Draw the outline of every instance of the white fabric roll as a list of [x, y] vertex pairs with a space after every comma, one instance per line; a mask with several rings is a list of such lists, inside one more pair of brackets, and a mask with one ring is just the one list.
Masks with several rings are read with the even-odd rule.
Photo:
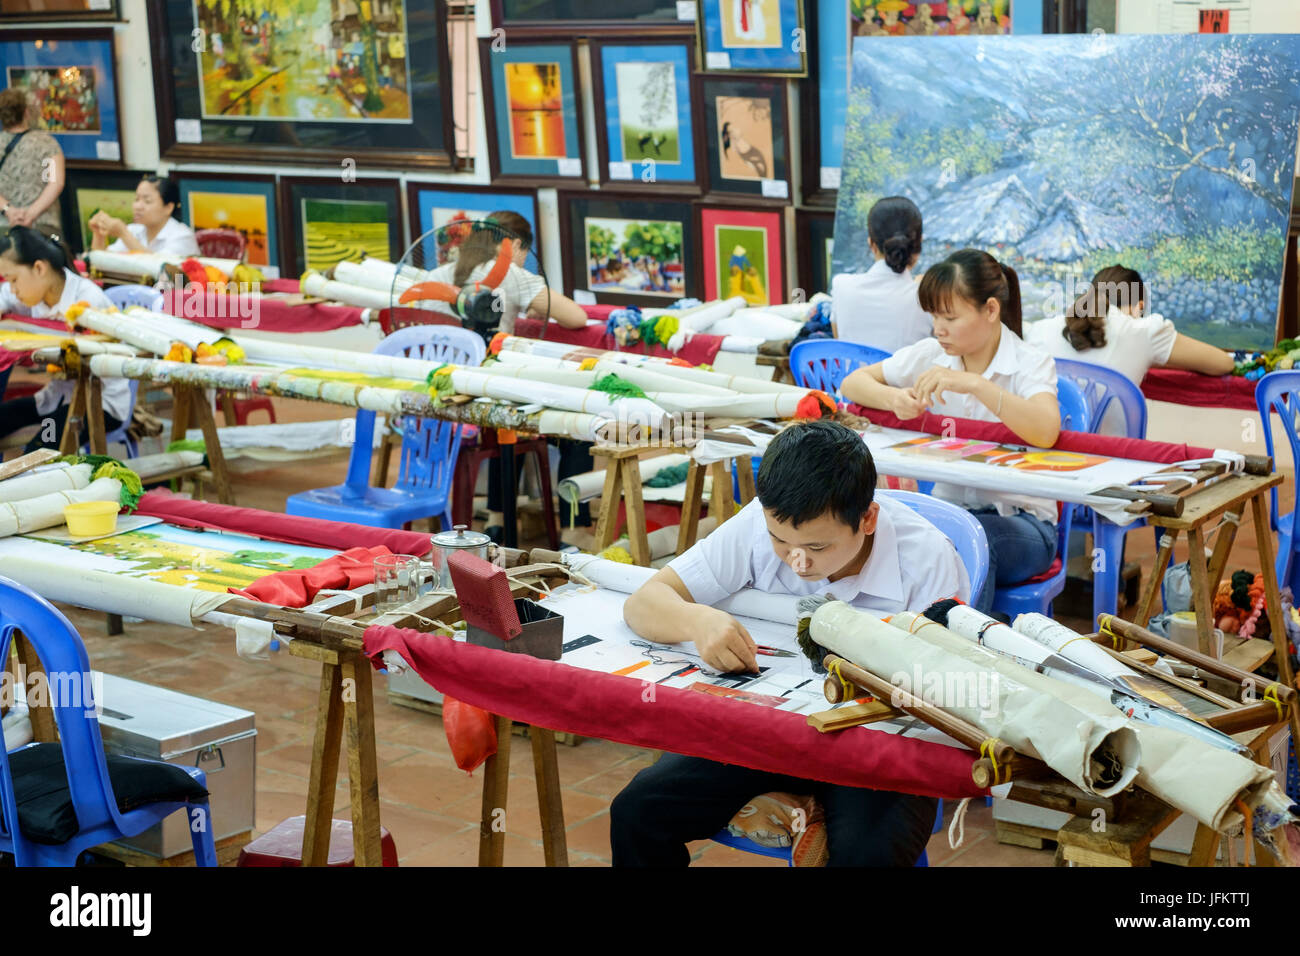
[[0, 537], [27, 533], [64, 524], [63, 510], [68, 504], [93, 501], [109, 501], [116, 502], [120, 499], [121, 483], [115, 479], [101, 478], [78, 490], [58, 491], [19, 501], [0, 502]]
[[344, 260], [334, 266], [333, 276], [336, 281], [354, 286], [376, 290], [391, 295], [399, 295], [415, 283], [409, 278], [395, 279], [395, 270], [386, 271], [366, 267], [362, 264]]
[[[162, 275], [166, 265], [179, 265], [189, 257], [143, 252], [110, 252], [106, 250], [91, 250], [85, 254], [91, 268], [101, 271], [134, 276], [156, 278]], [[228, 276], [238, 264], [240, 260], [204, 257], [196, 257], [201, 264], [215, 267]]]
[[[569, 477], [559, 481], [557, 490], [562, 500], [575, 504], [595, 497], [602, 492], [606, 473], [604, 469]], [[690, 461], [689, 457], [685, 455], [673, 454], [644, 459], [639, 462], [639, 471], [643, 481], [650, 479], [664, 469], [674, 467]]]
[[138, 475], [143, 480], [178, 469], [194, 467], [202, 464], [205, 455], [195, 451], [185, 450], [181, 451], [158, 453], [125, 460], [124, 464]]
[[383, 291], [328, 279], [315, 272], [308, 272], [301, 278], [300, 291], [304, 294], [357, 307], [381, 309], [389, 308], [396, 303], [391, 291]]
[[461, 394], [495, 398], [523, 404], [535, 403], [559, 410], [587, 413], [655, 429], [661, 427], [666, 413], [662, 408], [647, 399], [633, 398], [617, 398], [606, 393], [540, 382], [529, 382], [484, 374], [481, 370], [458, 367], [451, 372], [452, 386]]
[[[678, 524], [659, 528], [647, 534], [647, 544], [650, 554], [650, 560], [653, 561], [673, 555], [676, 549], [679, 532]], [[716, 527], [716, 519], [707, 515], [699, 520], [697, 528], [697, 536], [702, 539]], [[609, 548], [620, 548], [630, 553], [630, 539], [625, 535], [611, 544]]]
[[786, 341], [794, 338], [803, 326], [802, 322], [789, 320], [773, 313], [767, 307], [760, 309], [744, 309], [715, 323], [710, 330], [710, 334], [721, 335], [733, 335], [760, 338], [766, 341], [778, 340]]
[[1041, 614], [1029, 613], [1019, 615], [1013, 623], [1013, 630], [1081, 665], [1112, 680], [1123, 681], [1139, 676], [1136, 671], [1113, 658], [1103, 649], [1088, 639]]
[[[837, 600], [819, 607], [811, 619], [811, 637], [819, 644], [1014, 747], [1018, 753], [1039, 758], [1080, 788], [1108, 797], [1133, 783], [1142, 753], [1136, 735], [1119, 713], [1090, 692], [1044, 677], [913, 613], [896, 614], [889, 624]], [[916, 634], [907, 630], [915, 623]]]
[[63, 464], [47, 469], [38, 469], [30, 473], [0, 482], [0, 502], [14, 502], [34, 498], [52, 492], [83, 489], [90, 484], [93, 468], [88, 464], [73, 465]]
[[48, 600], [105, 612], [194, 628], [199, 618], [230, 600], [229, 594], [188, 589], [145, 579], [132, 578], [108, 572], [69, 568], [65, 565], [8, 555], [0, 555], [0, 575], [22, 583]]

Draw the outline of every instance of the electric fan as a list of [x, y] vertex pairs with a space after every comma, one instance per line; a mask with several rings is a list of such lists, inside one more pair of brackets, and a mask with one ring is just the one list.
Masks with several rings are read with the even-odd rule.
[[[516, 256], [520, 237], [491, 218], [473, 219], [461, 211], [445, 223], [426, 232], [409, 247], [397, 265], [390, 296], [395, 317], [402, 308], [441, 313], [448, 325], [456, 322], [489, 340], [500, 329], [505, 309], [527, 310], [530, 303], [514, 300], [516, 282], [511, 275], [512, 262], [531, 274], [545, 277], [536, 248], [527, 248], [521, 264]], [[549, 315], [549, 287], [544, 315]], [[545, 321], [540, 335], [545, 336]], [[474, 261], [465, 264], [466, 256]]]

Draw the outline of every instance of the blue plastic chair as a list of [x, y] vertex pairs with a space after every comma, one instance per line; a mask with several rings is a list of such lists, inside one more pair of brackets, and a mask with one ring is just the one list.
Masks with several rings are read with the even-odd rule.
[[[920, 493], [898, 490], [880, 490], [876, 495], [888, 497], [906, 505], [933, 525], [952, 541], [967, 571], [971, 584], [971, 596], [978, 594], [987, 575], [989, 564], [987, 539], [983, 527], [968, 511], [954, 504]], [[743, 837], [736, 837], [725, 827], [711, 838], [715, 842], [740, 850], [770, 857], [787, 859], [793, 867], [791, 848], [775, 848], [762, 845]], [[939, 800], [936, 821], [932, 834], [942, 828], [943, 801]], [[928, 866], [928, 859], [924, 851], [915, 866]]]
[[118, 309], [124, 310], [133, 306], [140, 306], [153, 311], [159, 311], [164, 301], [164, 296], [162, 292], [151, 286], [139, 284], [127, 284], [108, 287], [104, 290], [105, 294]]
[[[1048, 571], [1034, 579], [1015, 585], [995, 589], [993, 609], [1009, 616], [1013, 620], [1019, 613], [1038, 612], [1050, 616], [1053, 599], [1064, 590], [1068, 563], [1068, 541], [1073, 522], [1074, 506], [1066, 505], [1058, 508], [1058, 530], [1057, 557]], [[1085, 430], [1090, 420], [1089, 410], [1081, 390], [1068, 376], [1058, 376], [1058, 399], [1063, 430], [1078, 431]]]
[[[13, 854], [17, 866], [72, 866], [86, 849], [145, 831], [180, 809], [187, 812], [197, 865], [217, 866], [205, 773], [198, 769], [120, 755], [107, 760], [94, 707], [88, 705], [90, 668], [84, 643], [71, 623], [46, 600], [19, 583], [0, 576], [0, 660], [8, 660], [13, 633], [20, 630], [34, 648], [47, 674], [64, 678], [49, 683], [60, 743], [32, 743], [8, 753], [0, 746], [0, 852]], [[72, 814], [76, 829], [64, 843], [37, 842], [24, 831], [24, 806], [30, 814], [39, 799], [44, 819]], [[39, 790], [33, 786], [31, 766], [38, 763], [48, 769], [60, 759], [67, 779], [67, 803], [59, 807], [57, 790], [48, 776], [39, 781]], [[134, 808], [123, 810], [118, 791], [129, 791]], [[30, 776], [14, 778], [13, 764], [27, 768]], [[78, 678], [79, 693], [54, 692], [73, 686], [72, 677]]]
[[[398, 477], [393, 489], [373, 487], [370, 483], [375, 417], [374, 411], [358, 410], [355, 422], [355, 436], [345, 484], [294, 494], [285, 502], [288, 514], [398, 529], [413, 521], [436, 516], [444, 531], [453, 527], [448, 508], [448, 496], [460, 442], [461, 426], [441, 419], [410, 417], [393, 421], [403, 434]], [[375, 354], [405, 356], [432, 362], [447, 362], [459, 365], [480, 365], [486, 348], [481, 337], [466, 329], [440, 325], [422, 325], [399, 329], [383, 340], [375, 349]]]
[[[1056, 359], [1058, 377], [1067, 377], [1079, 387], [1089, 408], [1089, 423], [1086, 432], [1097, 434], [1109, 409], [1117, 405], [1122, 409], [1125, 426], [1125, 437], [1146, 439], [1147, 403], [1139, 387], [1126, 377], [1110, 368], [1076, 360]], [[1101, 553], [1101, 567], [1093, 576], [1093, 621], [1103, 614], [1116, 614], [1123, 560], [1124, 540], [1129, 532], [1147, 526], [1146, 518], [1142, 518], [1122, 527], [1100, 517], [1089, 507], [1077, 504], [1074, 508], [1074, 520], [1092, 528], [1094, 548]]]
[[890, 352], [855, 343], [834, 339], [803, 340], [792, 347], [789, 358], [790, 370], [796, 384], [801, 387], [820, 389], [838, 401], [844, 401], [839, 393], [839, 387], [846, 376], [858, 367], [873, 365], [891, 356]]
[[[1267, 454], [1275, 456], [1271, 414], [1276, 412], [1281, 420], [1291, 451], [1293, 463], [1300, 469], [1300, 439], [1298, 435], [1297, 416], [1300, 412], [1300, 371], [1277, 371], [1266, 375], [1259, 380], [1255, 392], [1257, 406], [1262, 422]], [[1287, 514], [1281, 514], [1276, 486], [1270, 490], [1270, 525], [1278, 534], [1275, 568], [1279, 587], [1290, 587], [1294, 594], [1300, 594], [1300, 561], [1295, 560], [1300, 545], [1296, 532], [1296, 519], [1300, 512], [1300, 481], [1297, 480], [1292, 510]]]

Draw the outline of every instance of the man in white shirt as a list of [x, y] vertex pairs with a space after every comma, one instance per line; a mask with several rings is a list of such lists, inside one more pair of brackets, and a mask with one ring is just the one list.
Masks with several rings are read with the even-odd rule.
[[[745, 587], [797, 595], [825, 595], [877, 613], [918, 610], [947, 597], [969, 598], [969, 580], [950, 540], [903, 504], [874, 500], [876, 473], [869, 451], [855, 432], [834, 422], [822, 421], [793, 425], [775, 438], [765, 452], [757, 479], [758, 498], [662, 570], [625, 602], [624, 619], [641, 637], [664, 644], [691, 641], [706, 664], [720, 671], [758, 671], [755, 643], [742, 625], [725, 612], [709, 605]], [[611, 841], [615, 866], [670, 866], [690, 863], [685, 843], [714, 835], [755, 795], [775, 790], [815, 794], [825, 810], [831, 865], [913, 865], [925, 846], [937, 809], [932, 798], [833, 785], [667, 753], [655, 765], [644, 770], [616, 797], [611, 808]]]

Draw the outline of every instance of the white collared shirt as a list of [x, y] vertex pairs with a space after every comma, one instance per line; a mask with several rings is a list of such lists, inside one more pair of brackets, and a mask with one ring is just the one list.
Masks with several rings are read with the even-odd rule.
[[[65, 268], [63, 292], [57, 304], [52, 307], [42, 302], [30, 307], [23, 304], [14, 293], [10, 283], [0, 284], [0, 312], [46, 319], [61, 319], [72, 305], [84, 301], [94, 309], [109, 310], [115, 308], [104, 292], [92, 281]], [[120, 421], [125, 421], [131, 407], [131, 401], [128, 380], [120, 378], [103, 378], [102, 383], [103, 408]], [[66, 380], [53, 380], [42, 388], [34, 397], [38, 413], [45, 416], [70, 400], [75, 388], [75, 382]]]
[[[1027, 344], [1003, 324], [998, 348], [983, 376], [1004, 390], [1026, 399], [1042, 393], [1056, 395], [1057, 377], [1054, 358], [1043, 349]], [[946, 483], [935, 483], [933, 495], [970, 509], [992, 506], [1002, 515], [1011, 515], [1017, 510], [1025, 511], [1054, 524], [1057, 519], [1057, 503], [1048, 499], [1020, 495], [998, 494]], [[947, 354], [936, 339], [928, 339], [897, 352], [881, 364], [886, 384], [898, 388], [912, 387], [923, 372], [934, 366], [964, 371], [962, 357]], [[934, 415], [997, 422], [997, 416], [972, 394], [945, 392], [929, 409]]]
[[774, 551], [761, 504], [757, 498], [668, 565], [679, 575], [696, 603], [711, 605], [749, 586], [764, 592], [797, 595], [827, 595], [863, 609], [887, 614], [905, 610], [922, 611], [933, 602], [956, 596], [969, 601], [970, 579], [953, 545], [940, 531], [906, 505], [882, 495], [876, 498], [880, 506], [871, 554], [859, 573], [833, 582], [826, 579], [811, 581], [800, 578]]
[[[146, 239], [146, 226], [134, 222], [127, 224], [128, 231], [152, 253], [185, 257], [198, 256], [200, 252], [193, 230], [187, 225], [174, 218], [169, 218], [151, 242]], [[129, 250], [123, 240], [118, 239], [108, 246], [107, 252], [125, 252]]]
[[909, 268], [897, 274], [881, 258], [865, 273], [841, 274], [834, 276], [831, 283], [832, 317], [838, 339], [881, 349], [892, 353], [932, 336], [933, 318], [921, 308], [917, 294], [918, 285]]

